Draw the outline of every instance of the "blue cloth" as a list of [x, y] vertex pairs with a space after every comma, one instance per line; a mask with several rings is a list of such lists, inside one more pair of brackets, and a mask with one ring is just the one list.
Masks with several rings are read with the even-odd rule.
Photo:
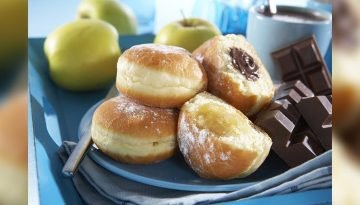
[[[289, 170], [282, 174], [237, 191], [228, 193], [208, 193], [190, 192], [171, 190], [149, 186], [128, 180], [110, 172], [98, 165], [88, 157], [85, 157], [79, 169], [79, 171], [72, 179], [75, 186], [83, 200], [89, 204], [170, 204], [197, 204], [201, 205], [206, 204], [211, 204], [219, 202], [234, 201], [258, 197], [271, 196], [273, 195], [304, 191], [313, 189], [328, 188], [332, 186], [331, 178], [332, 174], [331, 163], [331, 150], [318, 157], [320, 158], [315, 162], [311, 160], [298, 167]], [[65, 141], [58, 151], [60, 158], [65, 162], [77, 143]]]

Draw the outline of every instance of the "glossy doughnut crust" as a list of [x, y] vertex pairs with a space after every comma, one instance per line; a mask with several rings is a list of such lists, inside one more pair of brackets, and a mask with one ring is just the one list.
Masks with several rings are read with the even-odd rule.
[[[208, 91], [224, 100], [238, 109], [248, 116], [254, 115], [266, 106], [272, 99], [274, 95], [274, 86], [270, 77], [266, 69], [257, 55], [253, 46], [248, 43], [244, 37], [240, 35], [229, 34], [225, 36], [217, 36], [211, 39], [206, 42], [193, 52], [193, 54], [202, 64], [208, 76]], [[247, 57], [251, 59], [251, 63], [257, 67], [256, 76], [257, 77], [245, 75], [248, 73], [242, 73], [235, 65], [234, 57], [241, 59], [240, 53], [245, 52]], [[243, 51], [241, 52], [234, 52], [232, 51]]]
[[177, 146], [176, 139], [176, 130], [178, 115], [178, 111], [171, 109], [154, 108], [138, 104], [128, 98], [122, 96], [118, 96], [107, 101], [98, 107], [94, 114], [91, 128], [92, 138], [94, 142], [100, 150], [112, 158], [121, 162], [135, 164], [148, 164], [157, 162], [171, 157], [174, 153]]
[[117, 78], [116, 85], [119, 91], [126, 96], [131, 98], [141, 104], [157, 107], [168, 108], [180, 107], [188, 100], [199, 92], [206, 90], [207, 84], [207, 77], [201, 64], [186, 50], [178, 47], [154, 44], [143, 44], [141, 45], [133, 46], [122, 54], [118, 61], [117, 68]]
[[220, 99], [208, 93], [204, 92], [197, 95], [189, 101], [181, 108], [178, 125], [178, 142], [180, 150], [189, 166], [199, 175], [204, 178], [221, 179], [228, 179], [245, 177], [256, 171], [263, 162], [269, 153], [272, 142], [270, 137], [263, 131], [255, 125], [243, 114], [238, 110]]

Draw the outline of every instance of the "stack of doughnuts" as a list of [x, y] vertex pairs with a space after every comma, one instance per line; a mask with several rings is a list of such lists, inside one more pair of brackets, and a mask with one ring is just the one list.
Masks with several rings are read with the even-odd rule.
[[166, 159], [170, 157], [174, 154], [177, 147], [177, 142], [176, 138], [177, 134], [178, 108], [188, 100], [198, 93], [206, 89], [207, 85], [207, 77], [201, 64], [186, 50], [178, 47], [148, 44], [134, 46], [123, 53], [118, 61], [117, 78], [116, 87], [122, 95], [109, 100], [100, 105], [94, 113], [92, 124], [92, 138], [94, 142], [100, 150], [112, 158], [121, 162], [135, 164], [146, 164], [155, 163]]
[[92, 139], [99, 149], [110, 157], [123, 163], [144, 164], [154, 163], [171, 157], [179, 147], [188, 165], [201, 177], [215, 179], [228, 179], [245, 177], [257, 170], [269, 153], [272, 142], [268, 134], [252, 123], [248, 118], [258, 112], [270, 102], [274, 94], [274, 87], [269, 75], [252, 47], [242, 36], [229, 35], [215, 37], [202, 45], [192, 54], [186, 50], [178, 47], [153, 44], [145, 44], [133, 46], [122, 54], [118, 61], [116, 86], [121, 95], [107, 101], [100, 105], [93, 116], [92, 127]]

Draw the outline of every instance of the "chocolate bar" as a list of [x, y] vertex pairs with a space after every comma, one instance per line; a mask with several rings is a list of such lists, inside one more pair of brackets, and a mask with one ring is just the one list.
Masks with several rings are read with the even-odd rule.
[[323, 152], [324, 150], [318, 143], [316, 140], [314, 140], [315, 137], [312, 131], [308, 130], [304, 131], [296, 132], [295, 124], [288, 119], [280, 110], [273, 110], [263, 114], [256, 119], [255, 124], [262, 128], [266, 132], [267, 132], [272, 139], [273, 143], [272, 150], [281, 158], [291, 167], [299, 165], [315, 157]]
[[287, 82], [289, 81], [300, 80], [307, 86], [317, 95], [329, 95], [332, 91], [331, 78], [328, 70], [324, 60], [322, 57], [314, 37], [311, 37], [303, 40], [281, 49], [272, 53], [272, 57], [278, 65], [281, 71], [283, 81]]
[[311, 129], [315, 133], [317, 138], [321, 144], [326, 150], [331, 149], [332, 141], [332, 106], [329, 100], [326, 96], [315, 96], [317, 97], [302, 98], [300, 102], [296, 106]]
[[331, 103], [328, 99], [328, 96], [314, 96], [314, 93], [300, 81], [283, 83], [276, 91], [275, 99], [268, 108], [257, 116], [255, 123], [270, 135], [273, 142], [272, 150], [290, 166], [293, 167], [301, 164], [317, 156], [326, 150], [331, 148], [331, 130], [332, 126], [331, 117]]

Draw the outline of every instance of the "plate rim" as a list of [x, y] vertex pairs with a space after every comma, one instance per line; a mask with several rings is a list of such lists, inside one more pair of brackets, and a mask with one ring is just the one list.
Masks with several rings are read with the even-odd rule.
[[[117, 175], [136, 182], [157, 187], [169, 189], [182, 191], [205, 192], [222, 192], [233, 191], [253, 185], [260, 181], [252, 182], [248, 182], [239, 184], [209, 185], [195, 185], [180, 183], [165, 181], [151, 178], [138, 175], [122, 169], [116, 166], [117, 162], [109, 158], [98, 150], [92, 147], [88, 155], [98, 164], [113, 173]], [[101, 158], [106, 156], [106, 161]], [[115, 163], [108, 163], [112, 161]]]

